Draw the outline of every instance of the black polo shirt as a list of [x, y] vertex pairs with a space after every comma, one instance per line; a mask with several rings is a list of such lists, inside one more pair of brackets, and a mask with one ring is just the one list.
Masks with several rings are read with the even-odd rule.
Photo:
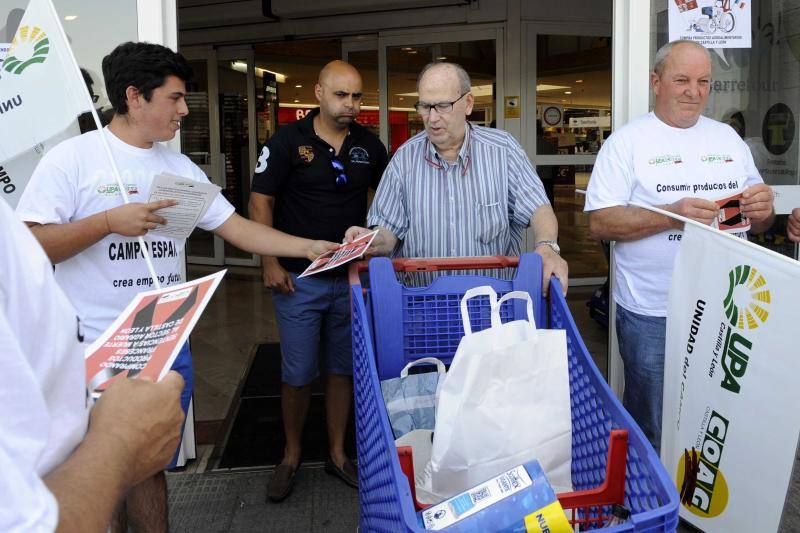
[[[314, 133], [313, 119], [320, 111], [315, 108], [304, 119], [280, 128], [261, 149], [250, 190], [276, 198], [272, 226], [286, 233], [306, 238], [341, 242], [348, 227], [365, 224], [367, 209], [367, 193], [369, 187], [376, 189], [388, 161], [386, 149], [377, 137], [357, 123], [352, 123], [338, 155], [331, 146]], [[279, 258], [280, 264], [290, 272], [301, 272], [310, 264], [307, 259]], [[331, 161], [335, 155], [345, 168], [347, 183], [342, 186], [336, 186], [336, 174]]]

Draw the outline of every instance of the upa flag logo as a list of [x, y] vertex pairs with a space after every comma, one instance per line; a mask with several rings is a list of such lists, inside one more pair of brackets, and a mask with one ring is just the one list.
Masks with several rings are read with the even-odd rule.
[[3, 70], [11, 74], [20, 75], [29, 67], [34, 64], [42, 63], [47, 59], [50, 49], [50, 42], [45, 32], [39, 26], [23, 26], [19, 30], [12, 42], [3, 66]]
[[730, 324], [740, 330], [755, 329], [765, 322], [770, 314], [768, 310], [771, 299], [771, 295], [764, 277], [757, 269], [748, 265], [740, 265], [729, 271], [729, 289], [724, 301], [725, 312]]

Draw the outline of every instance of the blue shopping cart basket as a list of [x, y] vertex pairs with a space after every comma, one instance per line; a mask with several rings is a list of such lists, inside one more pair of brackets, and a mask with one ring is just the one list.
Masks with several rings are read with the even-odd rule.
[[[361, 507], [360, 532], [381, 532], [425, 531], [418, 521], [408, 480], [402, 471], [380, 388], [380, 380], [397, 377], [407, 362], [429, 355], [450, 362], [463, 333], [459, 301], [468, 288], [490, 284], [499, 295], [514, 290], [526, 290], [533, 296], [536, 324], [566, 330], [570, 385], [573, 436], [572, 479], [576, 493], [570, 493], [563, 501], [585, 501], [596, 493], [614, 467], [609, 461], [609, 440], [612, 430], [628, 430], [627, 460], [617, 466], [625, 471], [624, 505], [631, 510], [630, 518], [625, 524], [603, 530], [618, 532], [652, 532], [675, 531], [678, 520], [678, 495], [673, 484], [641, 430], [617, 400], [594, 364], [578, 332], [556, 278], [551, 281], [548, 301], [541, 297], [541, 257], [537, 254], [523, 254], [519, 259], [504, 257], [391, 260], [384, 257], [351, 265], [351, 284], [355, 397], [360, 503]], [[407, 287], [398, 282], [396, 272], [442, 271], [518, 267], [514, 279], [504, 280], [478, 275], [441, 275], [429, 286], [421, 288]], [[600, 528], [611, 514], [611, 504], [598, 501], [598, 505], [564, 506], [572, 523], [584, 530]], [[488, 301], [477, 299], [469, 304], [470, 318], [475, 331], [490, 325]], [[525, 316], [524, 305], [508, 301], [500, 313], [504, 321]], [[363, 290], [359, 272], [368, 269], [369, 289]]]

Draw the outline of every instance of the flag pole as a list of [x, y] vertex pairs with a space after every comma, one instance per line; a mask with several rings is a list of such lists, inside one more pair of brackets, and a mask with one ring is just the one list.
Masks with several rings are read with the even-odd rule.
[[[89, 108], [99, 132], [104, 151], [110, 163], [114, 177], [116, 181], [121, 195], [125, 204], [129, 204], [130, 200], [124, 183], [111, 151], [105, 132], [96, 109], [87, 88], [84, 83], [83, 91], [89, 104]], [[45, 0], [53, 16], [57, 23], [58, 30], [63, 41], [67, 44], [68, 54], [74, 69], [79, 74], [82, 80], [82, 74], [58, 15], [51, 0]], [[142, 236], [138, 236], [137, 239], [139, 243], [149, 272], [152, 278], [154, 286], [157, 290], [162, 289], [153, 265], [150, 253]]]
[[653, 206], [631, 202], [629, 206], [641, 208], [678, 220], [686, 224], [692, 225], [705, 231], [714, 233], [725, 239], [731, 239], [747, 247], [751, 250], [766, 254], [784, 262], [788, 262], [794, 264], [798, 262], [794, 259], [786, 256], [768, 248], [759, 245], [721, 230], [686, 217]]

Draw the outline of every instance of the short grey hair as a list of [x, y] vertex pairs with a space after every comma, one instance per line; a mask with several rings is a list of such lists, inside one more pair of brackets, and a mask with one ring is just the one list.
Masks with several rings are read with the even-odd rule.
[[684, 39], [679, 39], [667, 43], [658, 50], [655, 56], [653, 68], [653, 72], [660, 77], [663, 73], [669, 55], [674, 47], [678, 45], [689, 45], [704, 51], [708, 58], [709, 62], [711, 62], [711, 55], [708, 49], [695, 41]]
[[434, 68], [443, 67], [448, 67], [455, 70], [458, 80], [461, 94], [464, 94], [471, 91], [471, 80], [469, 75], [463, 67], [457, 63], [440, 61], [436, 61], [426, 64], [418, 75], [417, 84], [417, 92], [419, 92], [420, 83], [427, 72]]

